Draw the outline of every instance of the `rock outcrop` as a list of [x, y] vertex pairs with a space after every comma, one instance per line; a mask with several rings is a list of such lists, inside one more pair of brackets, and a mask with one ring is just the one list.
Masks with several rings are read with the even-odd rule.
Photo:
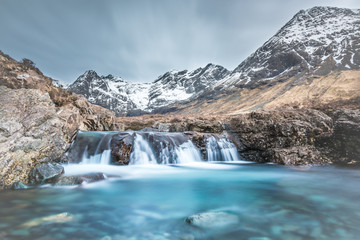
[[245, 148], [241, 149], [241, 154], [247, 159], [262, 162], [273, 162], [283, 164], [293, 164], [297, 165], [306, 164], [318, 164], [331, 162], [332, 161], [322, 154], [314, 145], [315, 139], [321, 136], [332, 134], [333, 130], [333, 122], [331, 118], [322, 112], [315, 110], [305, 110], [283, 109], [280, 111], [261, 111], [237, 116], [230, 119], [230, 129], [238, 137]]
[[53, 161], [59, 161], [67, 146], [64, 136], [61, 130], [63, 124], [57, 115], [56, 107], [47, 93], [37, 89], [10, 89], [0, 85], [0, 177], [0, 186], [8, 186], [15, 182], [29, 183], [29, 177], [31, 172], [38, 164]]
[[315, 146], [325, 155], [329, 158], [332, 158], [334, 163], [345, 164], [359, 164], [360, 162], [360, 110], [352, 110], [348, 109], [346, 110], [338, 110], [329, 113], [333, 120], [333, 130], [332, 134], [328, 134], [317, 138], [315, 142]]
[[236, 146], [242, 158], [248, 160], [259, 162], [270, 162], [288, 165], [322, 164], [335, 163], [345, 164], [360, 163], [358, 147], [360, 143], [360, 114], [355, 103], [353, 110], [347, 109], [335, 109], [326, 110], [283, 108], [275, 110], [264, 110], [231, 116], [216, 116], [212, 117], [196, 116], [187, 116], [183, 118], [176, 116], [162, 116], [158, 115], [129, 118], [123, 121], [126, 128], [134, 128], [149, 127], [153, 131], [173, 132], [182, 131], [193, 131], [186, 133], [203, 154], [204, 159], [204, 148], [207, 140], [214, 133], [225, 134]]
[[114, 113], [99, 106], [91, 104], [82, 96], [71, 93], [52, 84], [52, 79], [45, 76], [35, 67], [24, 62], [20, 63], [0, 51], [0, 156], [0, 187], [9, 187], [14, 183], [19, 182], [27, 184], [30, 180], [30, 175], [36, 167], [49, 162], [56, 162], [61, 161], [62, 156], [78, 130], [93, 131], [102, 131], [117, 130]]

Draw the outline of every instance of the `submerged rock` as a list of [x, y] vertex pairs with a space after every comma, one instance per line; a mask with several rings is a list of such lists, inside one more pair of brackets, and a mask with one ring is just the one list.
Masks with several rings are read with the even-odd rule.
[[54, 184], [56, 186], [68, 186], [79, 185], [85, 183], [90, 183], [100, 181], [105, 179], [105, 175], [102, 173], [90, 173], [90, 174], [74, 176], [62, 176], [58, 178]]
[[44, 217], [36, 218], [26, 222], [20, 225], [21, 228], [30, 228], [38, 226], [42, 224], [57, 223], [63, 223], [70, 222], [75, 220], [75, 216], [67, 212], [63, 212], [63, 213], [52, 215]]
[[63, 166], [57, 163], [46, 163], [36, 166], [34, 169], [31, 176], [30, 181], [32, 184], [36, 184], [51, 183], [57, 178], [64, 173], [64, 169]]
[[203, 212], [205, 213], [201, 213], [190, 216], [185, 219], [186, 223], [199, 227], [204, 228], [217, 228], [228, 227], [235, 224], [239, 223], [239, 217], [236, 215], [230, 213], [224, 212]]

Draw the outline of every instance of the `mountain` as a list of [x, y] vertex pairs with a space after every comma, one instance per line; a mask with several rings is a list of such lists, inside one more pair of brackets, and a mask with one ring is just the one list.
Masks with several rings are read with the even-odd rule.
[[185, 103], [170, 105], [161, 112], [171, 111], [175, 113], [190, 114], [234, 114], [261, 109], [272, 109], [283, 106], [306, 107], [320, 107], [327, 104], [351, 104], [359, 99], [360, 83], [360, 10], [355, 10], [330, 7], [316, 7], [306, 10], [301, 10], [272, 37], [239, 65], [229, 74], [210, 88]]
[[308, 105], [316, 100], [318, 104], [326, 103], [330, 101], [345, 100], [358, 96], [359, 89], [360, 49], [360, 10], [356, 10], [331, 7], [316, 7], [306, 10], [301, 10], [272, 37], [231, 72], [220, 66], [211, 64], [193, 71], [169, 71], [151, 83], [135, 84], [126, 82], [119, 78], [115, 78], [110, 75], [99, 77], [94, 71], [88, 71], [77, 79], [68, 89], [73, 92], [85, 95], [91, 103], [97, 104], [115, 111], [117, 115], [132, 115], [146, 112], [161, 113], [172, 112], [176, 113], [227, 114], [286, 105], [294, 105], [301, 106]]
[[265, 81], [280, 77], [289, 78], [300, 73], [313, 73], [319, 75], [325, 75], [335, 70], [340, 70], [359, 69], [360, 65], [360, 10], [355, 10], [331, 7], [316, 7], [309, 9], [300, 11], [283, 27], [261, 47], [252, 54], [229, 74], [221, 83], [222, 87], [237, 86], [242, 87], [255, 84], [259, 80]]
[[174, 70], [166, 73], [160, 76], [153, 83], [130, 83], [125, 81], [121, 78], [110, 75], [106, 76], [99, 76], [96, 72], [91, 70], [87, 71], [82, 75], [72, 84], [67, 89], [67, 90], [84, 95], [91, 103], [99, 105], [114, 111], [118, 115], [131, 115], [149, 112], [154, 110], [174, 103], [180, 101], [188, 99], [202, 92], [210, 86], [214, 85], [218, 81], [222, 79], [231, 72], [220, 65], [209, 64], [203, 68], [199, 68], [193, 71], [186, 71], [188, 70], [178, 71]]

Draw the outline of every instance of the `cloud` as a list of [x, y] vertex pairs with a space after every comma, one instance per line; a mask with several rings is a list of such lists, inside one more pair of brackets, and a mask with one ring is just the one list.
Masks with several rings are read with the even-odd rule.
[[155, 80], [158, 76], [171, 69], [194, 69], [205, 65], [210, 62], [222, 65], [232, 70], [276, 32], [298, 11], [318, 5], [325, 5], [354, 8], [360, 8], [360, 3], [352, 0], [337, 1], [333, 0], [305, 0], [301, 1], [267, 0], [247, 0], [243, 1], [231, 0], [224, 1], [218, 0], [159, 0], [155, 1], [141, 0], [106, 0], [102, 1], [88, 0], [31, 0], [1, 0], [0, 5], [0, 27], [2, 34], [0, 41], [1, 50], [18, 59], [25, 57], [32, 59], [43, 72], [52, 77], [68, 82], [72, 82], [87, 69], [92, 69], [104, 75], [109, 73], [120, 76], [129, 81], [147, 82]]

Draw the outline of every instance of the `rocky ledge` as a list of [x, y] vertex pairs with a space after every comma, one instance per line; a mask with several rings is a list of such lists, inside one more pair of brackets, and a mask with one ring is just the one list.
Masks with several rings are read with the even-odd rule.
[[288, 108], [283, 108], [275, 110], [261, 110], [249, 113], [230, 116], [214, 116], [210, 117], [198, 116], [186, 116], [182, 118], [178, 116], [147, 116], [123, 119], [123, 129], [134, 128], [139, 129], [143, 127], [147, 130], [168, 132], [187, 131], [192, 131], [196, 133], [192, 140], [201, 150], [207, 137], [203, 133], [218, 133], [226, 134], [235, 144], [243, 159], [259, 162], [270, 162], [287, 165], [328, 164], [334, 163], [339, 164], [353, 164], [360, 163], [360, 151], [358, 147], [360, 143], [360, 110], [354, 109], [327, 109], [323, 110]]

